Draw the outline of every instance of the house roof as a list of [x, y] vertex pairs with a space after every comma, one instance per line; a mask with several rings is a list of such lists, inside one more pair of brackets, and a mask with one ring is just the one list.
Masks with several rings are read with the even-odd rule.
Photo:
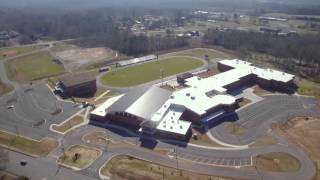
[[96, 80], [96, 76], [94, 72], [87, 72], [83, 73], [74, 73], [65, 75], [58, 78], [58, 79], [64, 86], [69, 87], [88, 82], [94, 81]]

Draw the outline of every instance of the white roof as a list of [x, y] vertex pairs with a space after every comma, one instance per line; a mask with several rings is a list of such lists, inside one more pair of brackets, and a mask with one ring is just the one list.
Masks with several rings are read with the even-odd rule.
[[107, 113], [106, 109], [107, 109], [113, 104], [121, 98], [124, 94], [121, 94], [121, 95], [113, 97], [110, 98], [98, 107], [91, 112], [90, 114], [93, 115], [104, 117], [105, 117]]
[[198, 115], [202, 115], [206, 113], [209, 110], [217, 106], [222, 105], [231, 105], [235, 103], [237, 99], [230, 95], [219, 94], [211, 96], [208, 95], [206, 90], [209, 88], [204, 88], [195, 86], [193, 87], [186, 88], [176, 92], [172, 95], [173, 97], [172, 104], [183, 106], [188, 109], [198, 114]]
[[218, 62], [220, 63], [234, 68], [236, 68], [231, 70], [217, 75], [224, 75], [227, 73], [233, 74], [233, 76], [228, 76], [230, 77], [225, 80], [231, 79], [231, 82], [235, 77], [238, 78], [238, 79], [246, 75], [253, 74], [257, 75], [260, 78], [267, 80], [272, 80], [286, 83], [294, 79], [294, 75], [279, 71], [271, 69], [265, 69], [253, 66], [252, 64], [241, 60], [236, 59], [232, 60], [223, 60]]
[[171, 105], [167, 110], [163, 117], [161, 121], [156, 128], [157, 130], [175, 133], [178, 134], [185, 135], [189, 129], [191, 125], [191, 122], [182, 120], [180, 120], [180, 118], [183, 113], [185, 109], [182, 107], [174, 107], [174, 105]]

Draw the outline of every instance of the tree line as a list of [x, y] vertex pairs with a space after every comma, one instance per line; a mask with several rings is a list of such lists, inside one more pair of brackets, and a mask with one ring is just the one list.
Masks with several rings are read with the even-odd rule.
[[[140, 11], [132, 10], [105, 8], [84, 11], [52, 12], [45, 13], [41, 12], [31, 12], [8, 10], [0, 10], [0, 30], [13, 30], [20, 33], [20, 43], [27, 44], [42, 37], [49, 37], [57, 40], [73, 38], [78, 38], [82, 39], [82, 43], [87, 45], [96, 46], [100, 45], [109, 47], [128, 55], [137, 56], [153, 52], [186, 46], [188, 44], [186, 38], [180, 38], [169, 35], [163, 35], [162, 37], [154, 36], [148, 36], [144, 34], [133, 34], [130, 29], [135, 20], [143, 14], [143, 10]], [[159, 9], [156, 14], [162, 14]]]
[[310, 34], [281, 36], [275, 34], [255, 32], [241, 31], [232, 30], [226, 31], [221, 31], [213, 29], [210, 29], [205, 33], [204, 40], [206, 44], [222, 46], [222, 47], [236, 51], [245, 58], [247, 55], [251, 54], [247, 52], [256, 52], [270, 55], [274, 57], [272, 60], [275, 63], [290, 71], [298, 72], [302, 75], [313, 77], [316, 81], [320, 81], [320, 34], [314, 35]]

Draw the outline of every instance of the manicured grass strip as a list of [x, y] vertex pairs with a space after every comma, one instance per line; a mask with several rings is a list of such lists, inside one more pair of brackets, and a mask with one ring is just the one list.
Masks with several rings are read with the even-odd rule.
[[36, 156], [45, 156], [58, 146], [58, 142], [55, 140], [47, 138], [40, 140], [42, 141], [38, 141], [31, 139], [27, 138], [16, 135], [15, 134], [2, 131], [0, 131], [0, 144], [5, 147], [12, 150], [18, 150], [24, 153], [29, 154]]
[[9, 48], [1, 48], [0, 51], [0, 60], [3, 59], [17, 56], [23, 54], [31, 52], [35, 50], [37, 50], [42, 48], [45, 46], [39, 46], [41, 45], [36, 46], [36, 45], [34, 46], [17, 47]]
[[[96, 160], [101, 154], [101, 153], [99, 150], [85, 146], [79, 145], [75, 145], [69, 148], [59, 157], [58, 162], [59, 163], [68, 167], [73, 167], [77, 169], [81, 169], [86, 167], [88, 166]], [[79, 158], [76, 160], [73, 159], [76, 153], [80, 154], [79, 155]]]
[[53, 129], [62, 133], [63, 133], [75, 126], [80, 124], [85, 121], [84, 120], [82, 116], [76, 116], [72, 118], [65, 122], [62, 122], [64, 123], [58, 125], [54, 124], [52, 127]]
[[20, 82], [30, 81], [44, 78], [54, 76], [60, 74], [64, 72], [64, 68], [62, 65], [56, 64], [53, 60], [53, 58], [49, 53], [45, 52], [40, 52], [38, 53], [18, 58], [7, 62], [6, 65], [7, 70], [9, 78], [17, 81]]
[[101, 78], [103, 84], [115, 87], [125, 87], [132, 86], [140, 84], [159, 79], [161, 79], [162, 74], [161, 69], [163, 72], [163, 78], [168, 76], [177, 74], [197, 68], [202, 66], [203, 64], [202, 62], [196, 59], [191, 58], [175, 57], [170, 58], [158, 61], [146, 63], [126, 68], [114, 70], [108, 73]]

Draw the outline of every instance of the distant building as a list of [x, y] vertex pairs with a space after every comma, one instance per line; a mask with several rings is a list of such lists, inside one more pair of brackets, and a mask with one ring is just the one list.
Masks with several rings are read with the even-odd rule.
[[71, 97], [74, 96], [78, 96], [80, 97], [93, 95], [96, 91], [97, 90], [95, 73], [89, 72], [90, 73], [86, 72], [87, 73], [78, 73], [65, 75], [57, 79], [59, 80], [57, 84], [55, 89], [63, 96]]
[[144, 62], [153, 60], [157, 59], [157, 56], [155, 55], [147, 55], [149, 56], [145, 56], [141, 57], [128, 60], [120, 61], [117, 63], [117, 66], [126, 66], [130, 65]]
[[186, 81], [186, 79], [193, 77], [193, 74], [188, 72], [186, 73], [184, 73], [177, 76], [177, 82], [180, 84], [184, 84]]
[[281, 32], [281, 29], [277, 28], [269, 27], [260, 27], [260, 31], [264, 33], [275, 34], [277, 34]]
[[285, 22], [289, 20], [285, 18], [278, 18], [267, 16], [260, 16], [258, 19], [261, 21], [276, 21]]

